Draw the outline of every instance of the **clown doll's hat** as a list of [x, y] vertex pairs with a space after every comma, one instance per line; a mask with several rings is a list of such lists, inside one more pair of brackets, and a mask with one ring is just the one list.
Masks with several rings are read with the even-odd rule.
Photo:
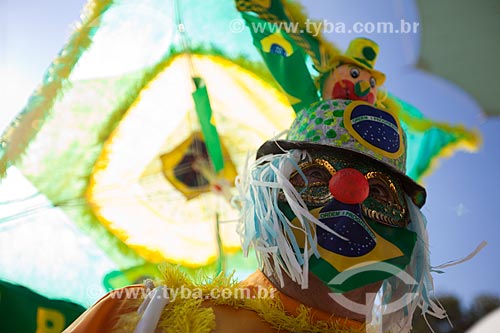
[[379, 109], [363, 101], [356, 101], [335, 99], [318, 102], [298, 113], [296, 118], [292, 124], [285, 140], [273, 140], [265, 142], [259, 149], [257, 153], [258, 158], [265, 155], [281, 153], [286, 150], [294, 149], [309, 150], [322, 150], [348, 157], [352, 160], [370, 160], [374, 163], [380, 165], [388, 171], [394, 174], [400, 179], [405, 191], [416, 205], [421, 208], [424, 204], [426, 197], [425, 189], [406, 175], [406, 136], [396, 114], [388, 110]]
[[329, 62], [328, 71], [341, 65], [346, 64], [350, 64], [355, 65], [365, 70], [369, 71], [374, 78], [379, 86], [385, 82], [385, 74], [379, 71], [375, 70], [375, 64], [378, 56], [379, 50], [378, 44], [371, 40], [366, 38], [356, 38], [351, 41], [344, 55], [337, 55], [331, 58]]

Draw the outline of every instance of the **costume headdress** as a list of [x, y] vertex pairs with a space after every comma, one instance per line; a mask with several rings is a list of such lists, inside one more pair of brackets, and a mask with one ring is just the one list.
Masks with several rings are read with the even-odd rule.
[[327, 61], [326, 62], [328, 63], [317, 70], [321, 73], [319, 80], [322, 81], [327, 77], [332, 70], [344, 64], [351, 64], [368, 71], [375, 79], [379, 87], [384, 83], [386, 78], [384, 73], [375, 69], [375, 66], [379, 51], [379, 47], [377, 43], [367, 38], [355, 38], [350, 43], [345, 53], [343, 54], [337, 54]]

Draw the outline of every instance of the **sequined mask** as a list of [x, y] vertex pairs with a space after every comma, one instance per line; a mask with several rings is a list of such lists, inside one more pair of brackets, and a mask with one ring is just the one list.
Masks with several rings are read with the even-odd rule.
[[[311, 209], [324, 206], [333, 198], [328, 186], [329, 181], [333, 174], [338, 170], [346, 168], [355, 168], [364, 174], [369, 183], [370, 188], [368, 197], [361, 205], [364, 217], [382, 224], [394, 227], [405, 227], [409, 222], [409, 217], [407, 205], [403, 193], [403, 189], [398, 179], [379, 166], [369, 162], [357, 161], [355, 163], [347, 161], [348, 159], [330, 155], [326, 153], [318, 152], [311, 152], [311, 161], [302, 161], [299, 165], [301, 170], [293, 172], [290, 176], [290, 181], [301, 195], [305, 202]], [[280, 194], [279, 198], [283, 201], [284, 197]]]

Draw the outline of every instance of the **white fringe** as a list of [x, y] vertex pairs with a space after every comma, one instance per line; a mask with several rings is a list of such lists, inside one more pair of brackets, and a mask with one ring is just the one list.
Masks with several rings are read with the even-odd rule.
[[[417, 308], [420, 308], [424, 317], [428, 314], [440, 319], [448, 318], [446, 312], [435, 298], [434, 293], [433, 279], [431, 275], [431, 269], [429, 251], [429, 243], [425, 217], [413, 203], [411, 199], [406, 197], [409, 208], [411, 222], [408, 227], [409, 229], [417, 234], [417, 239], [410, 262], [404, 270], [415, 279], [415, 285], [408, 285], [401, 280], [398, 276], [394, 276], [384, 281], [381, 291], [382, 299], [382, 305], [378, 310], [382, 314], [383, 330], [389, 332], [400, 332], [405, 333], [410, 332], [412, 325], [412, 318]], [[384, 305], [396, 301], [402, 297], [406, 299], [406, 306], [395, 312], [386, 314]], [[428, 327], [434, 332], [430, 326]]]
[[[283, 286], [283, 274], [287, 275], [304, 289], [308, 287], [308, 262], [311, 255], [316, 255], [318, 258], [316, 233], [310, 232], [315, 226], [319, 226], [343, 239], [348, 240], [331, 229], [311, 214], [301, 196], [290, 182], [288, 177], [295, 171], [301, 172], [298, 163], [304, 160], [310, 160], [310, 156], [304, 150], [291, 150], [280, 154], [263, 156], [249, 166], [247, 161], [244, 172], [236, 178], [236, 187], [238, 191], [238, 195], [235, 199], [236, 204], [241, 207], [240, 225], [238, 229], [242, 242], [243, 249], [246, 255], [251, 246], [255, 249], [260, 264], [266, 274], [272, 274], [277, 276]], [[299, 225], [293, 225], [278, 207], [278, 195], [282, 190], [287, 202], [298, 221]], [[305, 243], [301, 251], [292, 230], [304, 235]], [[274, 262], [271, 268], [270, 258]]]

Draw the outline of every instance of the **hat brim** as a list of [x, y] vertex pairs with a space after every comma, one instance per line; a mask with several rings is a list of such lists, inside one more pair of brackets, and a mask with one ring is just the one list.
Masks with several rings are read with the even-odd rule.
[[336, 67], [338, 63], [349, 64], [353, 64], [365, 70], [369, 71], [376, 81], [379, 86], [383, 84], [384, 83], [386, 78], [384, 73], [381, 72], [371, 68], [367, 66], [361, 62], [356, 60], [356, 59], [340, 55], [339, 55], [337, 56], [336, 56], [331, 59], [331, 63], [335, 64], [335, 68]]
[[345, 156], [349, 154], [352, 159], [367, 159], [396, 175], [400, 180], [404, 190], [412, 200], [416, 206], [420, 208], [425, 204], [426, 198], [426, 190], [412, 179], [398, 170], [391, 166], [374, 159], [371, 157], [352, 150], [343, 148], [326, 145], [300, 141], [274, 140], [276, 141], [267, 141], [257, 150], [257, 159], [265, 155], [282, 153], [287, 150], [293, 149], [310, 150], [323, 150], [337, 153]]

